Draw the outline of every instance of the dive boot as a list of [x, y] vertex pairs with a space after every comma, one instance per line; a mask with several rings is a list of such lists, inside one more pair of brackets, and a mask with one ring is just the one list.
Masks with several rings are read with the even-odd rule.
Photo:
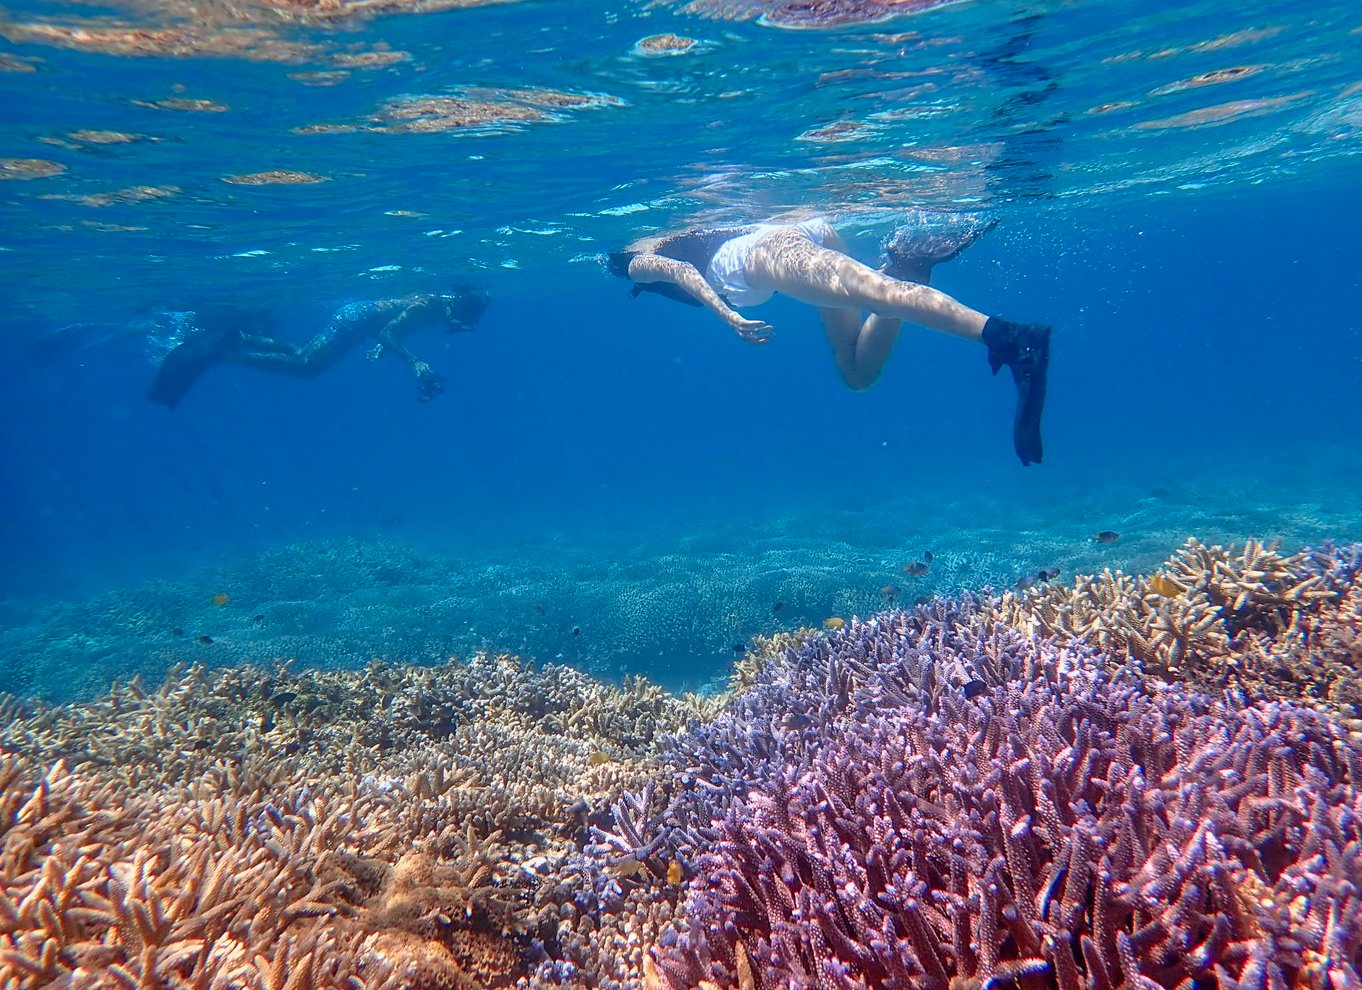
[[1009, 367], [1018, 392], [1013, 431], [1014, 448], [1024, 466], [1042, 461], [1042, 445], [1040, 422], [1046, 394], [1051, 327], [1014, 323], [996, 318], [989, 318], [983, 330], [982, 339], [987, 348], [987, 358], [995, 376], [1003, 366]]

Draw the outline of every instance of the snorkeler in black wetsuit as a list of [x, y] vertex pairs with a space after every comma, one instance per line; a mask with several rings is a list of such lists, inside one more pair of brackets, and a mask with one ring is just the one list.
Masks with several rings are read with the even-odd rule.
[[745, 318], [733, 307], [757, 305], [779, 292], [818, 308], [840, 374], [850, 388], [865, 389], [878, 380], [905, 321], [985, 344], [993, 373], [1009, 366], [1019, 395], [1013, 427], [1014, 448], [1024, 466], [1042, 461], [1040, 421], [1045, 400], [1050, 327], [1012, 323], [974, 310], [929, 286], [933, 266], [956, 257], [994, 224], [975, 216], [913, 211], [907, 221], [885, 244], [886, 263], [877, 271], [849, 256], [841, 236], [824, 220], [816, 218], [797, 223], [697, 229], [643, 239], [608, 257], [609, 271], [634, 282], [633, 295], [649, 290], [689, 304], [708, 307], [746, 342], [765, 344], [773, 329], [763, 321]]
[[479, 289], [463, 288], [454, 293], [410, 295], [398, 298], [356, 302], [345, 305], [333, 315], [325, 328], [303, 346], [221, 323], [200, 327], [166, 356], [148, 397], [174, 409], [199, 377], [216, 363], [231, 362], [302, 377], [313, 377], [331, 367], [363, 340], [376, 341], [368, 356], [374, 361], [389, 350], [407, 363], [416, 378], [418, 399], [427, 402], [444, 391], [444, 378], [410, 352], [403, 341], [413, 332], [427, 326], [443, 326], [447, 332], [472, 330], [488, 304], [488, 296]]

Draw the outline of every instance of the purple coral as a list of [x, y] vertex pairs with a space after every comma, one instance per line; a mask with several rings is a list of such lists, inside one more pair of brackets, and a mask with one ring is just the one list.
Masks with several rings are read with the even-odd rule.
[[949, 608], [861, 624], [786, 659], [727, 721], [688, 736], [680, 750], [690, 785], [674, 803], [673, 822], [693, 828], [713, 807], [711, 851], [699, 854], [683, 931], [664, 940], [655, 953], [661, 980], [671, 988], [752, 983], [761, 988], [921, 987], [925, 990], [964, 990], [1008, 983], [1030, 988], [1113, 990], [1358, 986], [1362, 947], [1362, 755], [1339, 726], [1319, 714], [1283, 703], [1244, 708], [1173, 689], [1152, 693], [1125, 676], [1109, 677], [1082, 657], [1012, 638], [983, 641]]

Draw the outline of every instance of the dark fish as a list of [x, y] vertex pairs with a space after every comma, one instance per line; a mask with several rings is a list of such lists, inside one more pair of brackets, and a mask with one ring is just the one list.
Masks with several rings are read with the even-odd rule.
[[777, 600], [771, 608], [772, 614], [778, 614], [786, 608], [788, 604], [785, 600]]
[[1153, 497], [1161, 498], [1168, 497], [1171, 493], [1170, 489], [1163, 487], [1155, 487], [1150, 489], [1149, 494]]
[[202, 738], [197, 738], [192, 744], [191, 748], [196, 751], [202, 751], [208, 749], [211, 744], [209, 740]]
[[962, 688], [964, 696], [968, 699], [972, 699], [984, 693], [987, 689], [987, 685], [983, 680], [975, 679], [964, 684]]
[[283, 705], [289, 703], [297, 698], [297, 693], [292, 691], [281, 691], [273, 695], [269, 700], [276, 705]]
[[1120, 535], [1114, 531], [1104, 530], [1092, 535], [1091, 540], [1100, 544], [1111, 544], [1116, 542], [1120, 539]]
[[750, 648], [749, 645], [741, 643], [737, 643], [732, 645], [732, 650], [735, 656], [739, 656], [748, 652]]
[[891, 583], [885, 585], [880, 588], [880, 592], [883, 597], [890, 599], [896, 598], [902, 591], [898, 586]]
[[198, 642], [205, 645], [211, 645], [214, 641], [212, 637], [208, 635], [200, 635], [196, 638]]
[[259, 624], [265, 622], [266, 616], [262, 613], [251, 616], [252, 621]]
[[580, 626], [575, 626], [572, 630], [572, 635], [575, 639], [582, 635], [582, 630]]
[[1040, 908], [1040, 914], [1043, 919], [1047, 918], [1050, 906], [1059, 898], [1061, 888], [1067, 877], [1068, 866], [1062, 866], [1055, 871], [1043, 890], [1039, 898]]
[[182, 627], [174, 627], [171, 631], [171, 635], [177, 637], [182, 637], [186, 634]]
[[930, 550], [923, 551], [923, 560], [929, 564], [933, 562], [934, 556]]
[[534, 607], [537, 613], [541, 616], [545, 614], [545, 609], [542, 603], [535, 602]]
[[1023, 591], [1032, 588], [1037, 582], [1036, 577], [1031, 575], [1024, 575], [1015, 581], [1015, 589]]
[[781, 721], [782, 727], [789, 730], [801, 730], [813, 724], [812, 718], [807, 715], [800, 713], [788, 713]]
[[1057, 566], [1050, 568], [1042, 568], [1038, 575], [1042, 581], [1047, 581], [1053, 580], [1059, 576], [1061, 572]]
[[927, 574], [929, 570], [928, 564], [923, 561], [915, 561], [901, 568], [903, 573], [910, 576], [921, 576]]

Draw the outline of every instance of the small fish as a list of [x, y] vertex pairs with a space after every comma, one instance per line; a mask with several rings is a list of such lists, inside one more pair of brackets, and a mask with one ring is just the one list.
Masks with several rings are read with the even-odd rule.
[[612, 762], [613, 758], [610, 754], [602, 750], [598, 750], [591, 753], [587, 758], [587, 762], [589, 766], [598, 766]]
[[534, 606], [536, 613], [541, 616], [545, 614], [545, 609], [542, 603], [535, 602]]
[[644, 867], [643, 862], [633, 857], [624, 857], [609, 868], [609, 872], [618, 879], [625, 879], [637, 875]]
[[923, 551], [923, 561], [928, 564], [932, 563], [934, 558], [933, 553], [929, 550]]
[[575, 638], [579, 638], [582, 634], [582, 630], [580, 626], [573, 627], [571, 635]]
[[1015, 585], [1016, 590], [1023, 591], [1031, 589], [1037, 582], [1036, 576], [1031, 575], [1023, 575], [1016, 580]]
[[845, 620], [839, 617], [829, 617], [823, 621], [824, 628], [830, 630], [836, 630], [845, 627]]
[[270, 699], [271, 703], [278, 705], [283, 705], [289, 703], [297, 698], [297, 693], [292, 691], [282, 691], [272, 695]]
[[261, 613], [252, 616], [251, 618], [253, 622], [259, 624], [264, 622], [266, 618], [265, 614]]
[[199, 643], [206, 645], [211, 645], [214, 641], [212, 637], [208, 635], [200, 635], [196, 638]]
[[1116, 542], [1120, 539], [1120, 535], [1116, 532], [1108, 530], [1104, 530], [1092, 535], [1091, 540], [1100, 544], [1111, 544]]
[[901, 593], [901, 589], [896, 585], [891, 583], [885, 585], [880, 588], [880, 594], [887, 599], [894, 599]]
[[180, 627], [174, 627], [171, 631], [171, 635], [177, 637], [183, 637], [185, 633], [184, 629]]
[[772, 614], [778, 614], [788, 606], [787, 602], [783, 600], [777, 600], [772, 606], [771, 610]]
[[667, 882], [674, 886], [680, 884], [683, 878], [683, 870], [681, 865], [678, 861], [674, 860], [669, 865], [667, 871]]
[[781, 723], [782, 727], [788, 730], [797, 731], [809, 727], [813, 722], [812, 718], [807, 715], [800, 713], [789, 713], [782, 718]]
[[975, 679], [965, 683], [962, 687], [962, 692], [967, 699], [972, 699], [984, 693], [987, 689], [987, 685], [983, 680]]
[[212, 604], [216, 606], [224, 606], [231, 600], [229, 595], [226, 593], [217, 593], [211, 597]]
[[1043, 581], [1049, 581], [1053, 580], [1059, 576], [1061, 572], [1057, 566], [1050, 568], [1042, 568], [1038, 573], [1038, 577]]
[[921, 561], [915, 561], [902, 567], [902, 573], [911, 576], [921, 576], [927, 574], [929, 570], [929, 566], [927, 562]]
[[749, 644], [743, 643], [735, 643], [732, 647], [732, 652], [735, 657], [744, 655], [751, 651], [753, 647]]
[[1171, 579], [1163, 575], [1156, 574], [1147, 579], [1146, 585], [1149, 590], [1162, 597], [1173, 598], [1183, 593], [1186, 589]]

